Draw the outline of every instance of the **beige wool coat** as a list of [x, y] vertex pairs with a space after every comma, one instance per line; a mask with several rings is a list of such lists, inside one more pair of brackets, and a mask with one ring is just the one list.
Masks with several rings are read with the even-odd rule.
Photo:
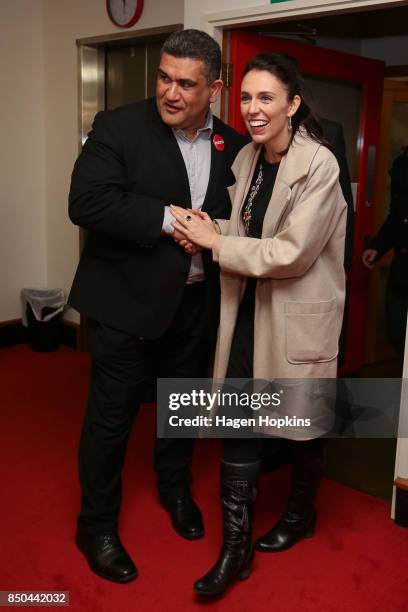
[[272, 195], [264, 220], [262, 239], [246, 237], [242, 220], [242, 209], [261, 149], [251, 142], [239, 152], [232, 169], [237, 180], [231, 189], [232, 211], [230, 220], [220, 221], [221, 234], [219, 246], [212, 251], [221, 268], [221, 310], [219, 334], [215, 361], [214, 378], [223, 378], [226, 372], [234, 329], [240, 302], [246, 286], [246, 277], [258, 277], [255, 305], [254, 340], [254, 378], [295, 378], [336, 377], [338, 342], [342, 321], [345, 296], [345, 276], [343, 264], [346, 221], [346, 204], [338, 181], [339, 171], [337, 162], [330, 150], [308, 137], [305, 130], [297, 132], [287, 153], [281, 161]]
[[312, 418], [312, 425], [306, 433], [303, 427], [270, 431], [271, 435], [278, 435], [295, 439], [307, 439], [319, 436], [329, 431], [334, 421], [333, 381], [318, 380], [336, 378], [339, 334], [341, 329], [345, 297], [345, 274], [343, 265], [346, 221], [346, 205], [338, 179], [339, 173], [337, 161], [329, 149], [313, 140], [302, 130], [297, 132], [286, 155], [282, 158], [271, 198], [264, 218], [262, 239], [246, 237], [242, 217], [242, 210], [261, 149], [252, 142], [240, 151], [232, 167], [237, 182], [230, 189], [232, 208], [231, 220], [219, 221], [222, 236], [213, 251], [213, 257], [221, 267], [221, 313], [213, 377], [220, 380], [225, 377], [239, 305], [245, 290], [247, 276], [258, 278], [255, 301], [254, 342], [254, 379], [285, 379], [286, 403], [282, 402], [280, 417], [289, 414]]

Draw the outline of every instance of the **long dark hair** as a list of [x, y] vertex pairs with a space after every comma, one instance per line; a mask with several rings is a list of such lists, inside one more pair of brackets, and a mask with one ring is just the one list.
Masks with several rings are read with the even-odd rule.
[[310, 90], [298, 69], [295, 60], [288, 56], [274, 53], [259, 53], [252, 58], [246, 65], [243, 72], [243, 77], [252, 70], [259, 70], [267, 71], [277, 78], [287, 88], [288, 94], [288, 98], [291, 102], [296, 95], [300, 95], [301, 101], [300, 106], [296, 112], [292, 117], [292, 140], [300, 125], [305, 129], [311, 138], [326, 146], [330, 146], [323, 136], [323, 130], [318, 118], [317, 110]]

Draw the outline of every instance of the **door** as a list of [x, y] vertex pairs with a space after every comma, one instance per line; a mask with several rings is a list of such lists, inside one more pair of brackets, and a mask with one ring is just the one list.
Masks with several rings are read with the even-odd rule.
[[369, 273], [360, 260], [364, 244], [373, 227], [375, 166], [378, 144], [384, 74], [383, 62], [303, 44], [242, 31], [235, 30], [230, 33], [230, 45], [228, 51], [231, 77], [231, 86], [227, 93], [228, 100], [224, 101], [228, 123], [240, 131], [246, 131], [240, 113], [240, 83], [244, 66], [253, 55], [260, 52], [274, 52], [287, 54], [296, 59], [300, 70], [308, 82], [321, 109], [322, 116], [340, 122], [345, 135], [348, 162], [355, 195], [355, 221], [353, 263], [351, 272], [347, 279], [347, 295], [344, 325], [344, 346], [340, 363], [342, 375], [358, 370], [364, 364], [369, 290]]
[[155, 91], [157, 71], [160, 61], [160, 51], [167, 34], [157, 40], [129, 44], [118, 46], [106, 47], [105, 74], [105, 109], [111, 109], [141, 100], [154, 95]]
[[[379, 152], [376, 176], [376, 190], [377, 204], [374, 214], [374, 223], [373, 234], [376, 234], [387, 216], [390, 202], [390, 188], [389, 171], [393, 161], [408, 145], [408, 76], [403, 80], [385, 79], [384, 84]], [[393, 257], [393, 251], [389, 251], [378, 263], [370, 274], [370, 310], [368, 320], [368, 328], [366, 358], [367, 363], [375, 363], [398, 358], [398, 354], [387, 339], [385, 305], [384, 298], [391, 264]], [[400, 375], [399, 371], [396, 375]]]

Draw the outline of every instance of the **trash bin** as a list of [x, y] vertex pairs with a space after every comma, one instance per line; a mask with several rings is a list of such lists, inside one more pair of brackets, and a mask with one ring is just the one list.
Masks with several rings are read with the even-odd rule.
[[42, 289], [24, 288], [22, 291], [23, 315], [23, 323], [28, 329], [28, 338], [31, 349], [38, 352], [48, 352], [55, 351], [58, 347], [60, 342], [61, 328], [61, 316], [66, 303], [63, 290], [59, 289]]

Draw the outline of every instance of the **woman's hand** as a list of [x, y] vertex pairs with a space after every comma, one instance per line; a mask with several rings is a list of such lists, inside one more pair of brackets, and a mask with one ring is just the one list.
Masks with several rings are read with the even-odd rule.
[[182, 233], [189, 242], [208, 249], [212, 249], [216, 241], [219, 240], [219, 236], [215, 228], [211, 219], [207, 214], [200, 211], [192, 211], [179, 207], [171, 205], [170, 208], [172, 213], [176, 220], [173, 225], [178, 232]]

